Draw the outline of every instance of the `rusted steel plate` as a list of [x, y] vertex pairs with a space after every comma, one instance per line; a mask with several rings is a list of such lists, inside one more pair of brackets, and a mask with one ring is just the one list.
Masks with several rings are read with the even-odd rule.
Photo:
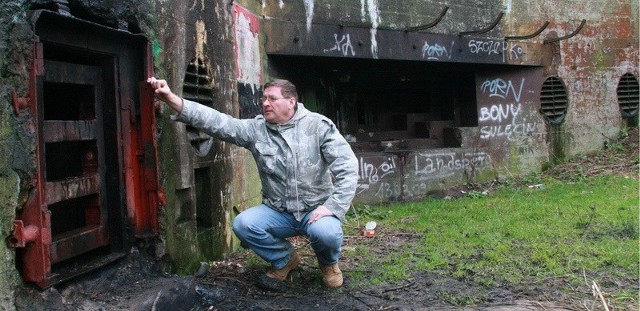
[[360, 58], [425, 61], [436, 62], [447, 62], [489, 64], [542, 65], [540, 54], [528, 52], [537, 49], [530, 43], [513, 42], [500, 39], [402, 31], [396, 30], [374, 29], [334, 25], [314, 24], [311, 32], [307, 32], [306, 26], [298, 23], [270, 20], [264, 21], [266, 37], [266, 54]]
[[65, 200], [77, 198], [88, 195], [97, 193], [100, 187], [100, 179], [98, 174], [86, 176], [69, 178], [61, 181], [53, 182], [46, 182], [46, 203], [49, 205]]
[[101, 226], [90, 226], [70, 231], [53, 237], [53, 242], [51, 246], [51, 260], [53, 264], [76, 256], [91, 250], [108, 244], [108, 241], [105, 228]]
[[82, 120], [80, 121], [44, 121], [43, 137], [46, 143], [68, 141], [75, 141], [92, 140], [97, 139], [96, 130], [96, 121], [86, 121]]

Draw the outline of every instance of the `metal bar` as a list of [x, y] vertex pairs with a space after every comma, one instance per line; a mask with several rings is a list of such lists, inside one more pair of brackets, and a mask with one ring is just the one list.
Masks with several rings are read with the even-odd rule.
[[79, 121], [57, 121], [44, 121], [43, 123], [44, 129], [43, 136], [45, 143], [69, 141], [79, 141], [94, 140], [97, 138], [96, 131], [96, 121], [87, 121], [83, 120]]
[[504, 12], [500, 12], [496, 19], [494, 20], [492, 24], [485, 28], [478, 30], [469, 31], [461, 32], [457, 35], [462, 36], [470, 34], [482, 34], [488, 32], [494, 28], [495, 28], [502, 18], [504, 14]]
[[545, 44], [551, 43], [563, 40], [568, 39], [578, 34], [586, 23], [586, 19], [582, 19], [581, 23], [580, 24], [576, 30], [568, 35], [563, 36], [561, 37], [549, 39], [546, 39], [542, 42]]
[[545, 21], [545, 23], [535, 32], [531, 34], [522, 36], [509, 36], [504, 38], [505, 41], [512, 40], [524, 40], [533, 38], [537, 36], [548, 27], [549, 23], [549, 21]]
[[60, 261], [71, 258], [91, 250], [108, 244], [108, 240], [103, 226], [89, 226], [70, 231], [53, 237], [53, 242], [51, 246], [51, 257], [52, 263], [60, 262]]
[[446, 6], [444, 8], [436, 19], [430, 23], [424, 25], [412, 27], [409, 27], [404, 30], [407, 32], [412, 32], [416, 31], [425, 30], [433, 27], [439, 23], [447, 12], [449, 8], [450, 7]]
[[54, 182], [46, 182], [46, 202], [48, 205], [63, 201], [81, 197], [84, 196], [97, 193], [100, 187], [100, 179], [98, 174], [92, 174], [94, 175], [70, 178], [62, 181]]
[[35, 241], [39, 236], [39, 227], [32, 225], [25, 226], [22, 220], [14, 220], [12, 233], [7, 240], [9, 247], [14, 248], [24, 248], [27, 244]]

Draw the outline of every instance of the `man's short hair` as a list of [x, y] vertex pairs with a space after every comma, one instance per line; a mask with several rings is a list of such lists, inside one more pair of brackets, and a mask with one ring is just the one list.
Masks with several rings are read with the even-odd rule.
[[297, 90], [294, 84], [287, 80], [281, 79], [276, 79], [269, 82], [265, 83], [263, 89], [267, 89], [269, 87], [277, 87], [281, 88], [281, 93], [283, 97], [288, 98], [295, 98], [296, 102], [298, 101], [298, 97]]

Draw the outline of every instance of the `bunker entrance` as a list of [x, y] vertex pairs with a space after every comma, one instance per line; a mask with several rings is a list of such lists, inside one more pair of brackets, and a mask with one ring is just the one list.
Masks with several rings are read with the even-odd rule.
[[157, 221], [156, 210], [160, 201], [157, 180], [156, 142], [153, 134], [154, 120], [152, 94], [141, 82], [152, 72], [148, 69], [148, 44], [145, 38], [47, 11], [33, 11], [35, 38], [30, 100], [30, 108], [36, 135], [36, 185], [32, 196], [17, 215], [9, 244], [18, 249], [18, 261], [24, 279], [44, 288], [97, 268], [126, 255], [134, 239], [157, 234]]
[[447, 63], [433, 63], [413, 61], [358, 59], [340, 58], [288, 56], [269, 56], [276, 76], [288, 77], [297, 84], [302, 102], [310, 109], [324, 114], [331, 118], [359, 151], [379, 151], [390, 142], [395, 142], [395, 148], [404, 149], [416, 149], [450, 147], [460, 147], [460, 141], [454, 137], [454, 128], [477, 126], [477, 110], [475, 94], [475, 75], [478, 65]]

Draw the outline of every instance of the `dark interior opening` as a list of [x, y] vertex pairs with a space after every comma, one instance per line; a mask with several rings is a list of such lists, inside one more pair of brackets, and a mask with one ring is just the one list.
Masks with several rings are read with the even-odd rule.
[[53, 236], [76, 229], [82, 228], [88, 225], [96, 225], [96, 217], [93, 215], [99, 207], [99, 199], [97, 195], [88, 196], [72, 199], [49, 205], [49, 209], [51, 212], [51, 232]]
[[64, 83], [45, 82], [43, 85], [44, 94], [46, 101], [44, 108], [44, 120], [91, 120], [95, 119], [95, 92], [93, 86], [89, 85], [79, 85]]
[[475, 93], [475, 75], [478, 64], [436, 63], [412, 61], [382, 60], [292, 56], [277, 56], [271, 55], [269, 59], [273, 69], [272, 77], [289, 79], [297, 86], [301, 102], [309, 109], [323, 114], [332, 119], [352, 144], [388, 141], [406, 141], [402, 148], [410, 149], [452, 147], [445, 136], [455, 127], [477, 126], [477, 109]]
[[211, 176], [209, 167], [203, 167], [194, 169], [195, 186], [196, 214], [196, 221], [198, 228], [209, 228], [213, 226], [213, 220], [212, 218], [213, 212], [212, 199], [211, 201], [212, 193]]
[[[92, 163], [97, 163], [98, 159], [95, 157], [99, 156], [96, 149], [96, 143], [93, 139], [92, 141], [82, 141], [78, 142], [74, 141], [50, 143], [45, 144], [46, 153], [45, 156], [45, 175], [47, 181], [55, 181], [62, 180], [67, 178], [81, 176], [85, 173], [89, 173], [95, 169], [89, 165]], [[91, 163], [87, 163], [86, 155], [91, 153]]]

